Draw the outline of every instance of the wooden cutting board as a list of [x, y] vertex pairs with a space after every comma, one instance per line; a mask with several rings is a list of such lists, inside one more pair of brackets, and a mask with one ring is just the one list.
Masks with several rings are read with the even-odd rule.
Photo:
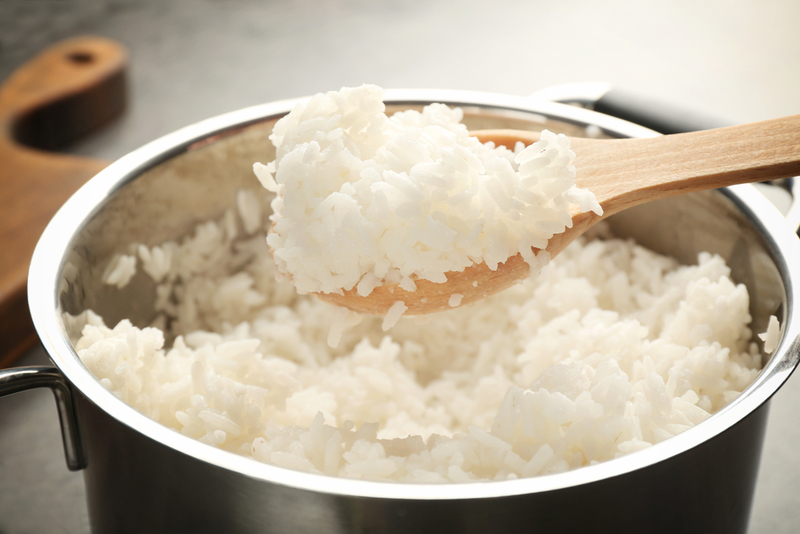
[[125, 84], [126, 52], [121, 45], [109, 39], [89, 36], [70, 39], [53, 45], [14, 72], [0, 87], [0, 247], [0, 368], [7, 366], [33, 346], [37, 340], [28, 309], [26, 289], [28, 269], [34, 247], [46, 225], [61, 205], [85, 182], [106, 166], [108, 162], [53, 152], [106, 124], [122, 112], [126, 98]]

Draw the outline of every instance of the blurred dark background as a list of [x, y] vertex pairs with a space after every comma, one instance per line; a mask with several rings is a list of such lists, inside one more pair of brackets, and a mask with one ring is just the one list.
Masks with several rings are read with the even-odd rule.
[[[477, 90], [522, 95], [563, 83], [599, 81], [733, 123], [753, 121], [800, 113], [800, 3], [796, 0], [673, 0], [669, 2], [609, 0], [538, 1], [369, 0], [0, 0], [0, 81], [47, 46], [69, 36], [92, 34], [119, 40], [129, 51], [129, 104], [123, 116], [67, 151], [112, 160], [166, 133], [211, 116], [255, 104], [370, 82], [389, 88], [418, 87]], [[51, 393], [33, 391], [0, 400], [0, 532], [88, 532], [81, 475], [66, 471]], [[800, 531], [800, 431], [794, 406], [800, 404], [800, 378], [792, 378], [774, 402], [750, 531], [757, 533], [787, 533]], [[25, 356], [22, 363], [44, 362], [47, 357], [38, 349]]]

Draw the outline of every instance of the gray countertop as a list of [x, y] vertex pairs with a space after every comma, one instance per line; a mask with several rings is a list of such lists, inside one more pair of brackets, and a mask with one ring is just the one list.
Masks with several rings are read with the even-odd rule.
[[[130, 106], [123, 117], [70, 151], [112, 160], [170, 131], [216, 114], [272, 100], [291, 98], [368, 82], [387, 87], [421, 87], [480, 90], [520, 95], [565, 82], [603, 81], [736, 123], [800, 113], [797, 88], [800, 81], [800, 3], [794, 0], [627, 2], [620, 0], [559, 2], [497, 0], [493, 2], [387, 0], [276, 1], [238, 0], [87, 0], [58, 1], [3, 0], [0, 4], [0, 79], [45, 46], [67, 36], [90, 33], [107, 36], [122, 42], [130, 52]], [[81, 475], [66, 470], [52, 395], [46, 391], [30, 391], [0, 400], [0, 533], [89, 532]], [[800, 427], [794, 406], [800, 405], [800, 377], [794, 376], [774, 398], [750, 529], [754, 533], [787, 533], [800, 531], [800, 456], [794, 444], [800, 442]], [[48, 359], [40, 348], [28, 353], [20, 364], [44, 363]]]

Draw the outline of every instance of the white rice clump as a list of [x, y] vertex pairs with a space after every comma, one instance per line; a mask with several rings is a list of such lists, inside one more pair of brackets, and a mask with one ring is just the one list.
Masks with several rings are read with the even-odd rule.
[[780, 339], [780, 327], [779, 322], [775, 316], [771, 316], [768, 324], [767, 331], [759, 335], [759, 337], [763, 342], [764, 351], [768, 354], [772, 354], [777, 347]]
[[[182, 434], [219, 448], [290, 469], [361, 479], [440, 483], [511, 479], [560, 472], [619, 457], [656, 444], [700, 422], [735, 399], [754, 380], [762, 363], [751, 334], [747, 288], [730, 282], [730, 270], [720, 257], [701, 253], [695, 266], [683, 266], [625, 240], [578, 240], [540, 271], [540, 275], [480, 302], [419, 319], [400, 316], [389, 334], [382, 332], [382, 318], [365, 317], [362, 321], [311, 296], [298, 296], [291, 285], [274, 281], [275, 269], [264, 246], [265, 229], [251, 235], [245, 231], [257, 216], [243, 197], [238, 202], [239, 218], [231, 211], [218, 221], [202, 224], [184, 242], [135, 247], [142, 268], [135, 276], [151, 275], [157, 282], [159, 327], [139, 328], [124, 320], [111, 329], [90, 311], [75, 319], [77, 354], [107, 389], [139, 411]], [[780, 328], [775, 320], [766, 337], [774, 346]], [[330, 331], [341, 337], [338, 350], [327, 346]]]
[[514, 150], [482, 144], [462, 125], [463, 111], [435, 103], [419, 111], [404, 111], [387, 118], [382, 100], [384, 91], [377, 86], [366, 85], [314, 96], [309, 102], [301, 103], [275, 125], [271, 139], [277, 150], [276, 160], [266, 165], [255, 163], [254, 170], [262, 184], [277, 195], [272, 205], [274, 224], [268, 238], [279, 273], [289, 276], [300, 294], [312, 292], [337, 293], [355, 288], [362, 297], [386, 282], [414, 292], [416, 279], [445, 282], [445, 273], [483, 262], [491, 269], [519, 252], [534, 272], [548, 259], [546, 254], [537, 257], [531, 249], [544, 249], [549, 239], [571, 225], [570, 207], [603, 214], [592, 192], [575, 187], [574, 153], [566, 136], [544, 131], [540, 141], [525, 149], [520, 142]]
[[118, 254], [112, 260], [106, 268], [102, 276], [103, 283], [121, 288], [126, 286], [134, 275], [136, 271], [136, 257], [123, 254]]

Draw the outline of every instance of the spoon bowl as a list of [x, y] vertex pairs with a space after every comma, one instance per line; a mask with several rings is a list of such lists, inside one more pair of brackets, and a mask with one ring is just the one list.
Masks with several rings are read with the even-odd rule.
[[[575, 207], [571, 211], [572, 225], [563, 232], [552, 237], [545, 250], [552, 258], [600, 220], [633, 206], [674, 195], [735, 185], [790, 177], [800, 174], [800, 115], [723, 128], [657, 137], [602, 140], [571, 137], [571, 149], [575, 152], [576, 186], [593, 191], [603, 211], [602, 217], [592, 212], [582, 213]], [[341, 293], [316, 293], [322, 300], [364, 314], [385, 315], [396, 302], [402, 301], [406, 307], [405, 315], [420, 315], [449, 309], [454, 305], [465, 305], [499, 292], [529, 276], [530, 268], [518, 253], [492, 270], [484, 263], [474, 264], [461, 271], [447, 272], [445, 284], [416, 279], [416, 291], [410, 292], [392, 283], [377, 287], [366, 297], [359, 295], [355, 288]], [[482, 130], [471, 133], [482, 141], [513, 148], [518, 141], [528, 146], [539, 139], [539, 132], [511, 130]], [[453, 302], [452, 295], [461, 296]]]

